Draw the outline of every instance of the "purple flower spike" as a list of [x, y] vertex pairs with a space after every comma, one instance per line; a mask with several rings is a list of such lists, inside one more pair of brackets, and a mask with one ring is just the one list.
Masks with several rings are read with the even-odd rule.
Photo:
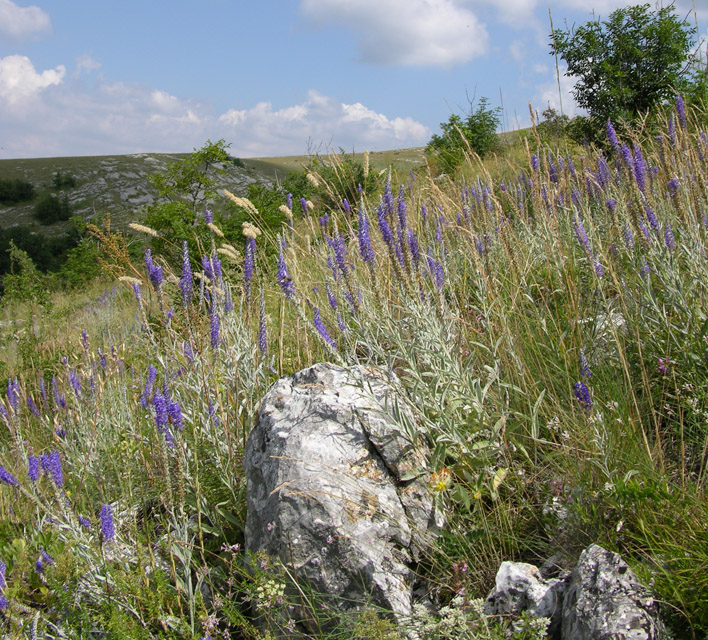
[[248, 296], [250, 293], [250, 285], [253, 275], [255, 263], [256, 242], [254, 238], [248, 236], [245, 241], [244, 260], [243, 275], [246, 294]]
[[260, 297], [259, 322], [258, 335], [258, 346], [259, 350], [263, 355], [267, 355], [267, 331], [265, 305], [264, 290], [261, 286]]
[[38, 457], [32, 454], [28, 455], [28, 474], [30, 481], [34, 483], [38, 480], [40, 473], [40, 461]]
[[364, 209], [363, 202], [359, 209], [358, 226], [357, 233], [360, 251], [363, 261], [373, 266], [375, 259], [375, 254], [371, 244], [371, 241], [369, 227], [369, 221]]
[[11, 473], [7, 471], [4, 467], [0, 466], [0, 482], [13, 486], [19, 486], [19, 482]]
[[685, 130], [687, 126], [684, 101], [681, 95], [677, 95], [676, 100], [676, 109], [679, 122], [681, 128]]
[[615, 131], [612, 123], [610, 118], [607, 120], [606, 130], [609, 141], [614, 151], [618, 153], [620, 152], [620, 145]]
[[287, 300], [292, 300], [295, 296], [295, 288], [284, 258], [283, 248], [284, 244], [282, 241], [279, 245], [279, 250], [277, 262], [277, 269], [276, 278], [281, 289]]
[[666, 222], [664, 235], [665, 241], [666, 246], [669, 251], [674, 251], [676, 246], [675, 242], [675, 238], [670, 224]]
[[215, 305], [212, 305], [212, 308], [210, 316], [210, 344], [213, 349], [216, 349], [219, 345], [220, 340], [219, 333], [220, 328], [219, 317], [218, 312]]
[[580, 377], [591, 377], [592, 374], [587, 361], [585, 353], [582, 348], [579, 353], [579, 359]]
[[314, 306], [313, 315], [313, 323], [316, 329], [322, 338], [331, 348], [336, 349], [336, 343], [331, 337], [321, 317], [319, 308]]
[[585, 409], [590, 410], [592, 407], [592, 400], [590, 392], [588, 388], [584, 383], [579, 381], [574, 384], [574, 393], [576, 398], [581, 404]]
[[111, 506], [108, 504], [104, 504], [100, 511], [100, 520], [102, 537], [105, 543], [109, 543], [113, 541], [115, 537], [115, 530]]
[[61, 490], [64, 486], [63, 475], [60, 456], [58, 450], [53, 450], [39, 457], [42, 468], [52, 479], [55, 485]]
[[205, 217], [205, 222], [209, 224], [209, 223], [213, 224], [213, 212], [209, 209], [205, 209], [204, 215]]

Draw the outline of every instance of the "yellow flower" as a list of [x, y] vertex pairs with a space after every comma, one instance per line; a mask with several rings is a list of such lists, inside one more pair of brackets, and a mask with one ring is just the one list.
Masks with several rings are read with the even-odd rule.
[[442, 468], [440, 471], [432, 473], [429, 480], [429, 485], [432, 490], [438, 493], [444, 492], [447, 488], [452, 479], [452, 476], [450, 472], [447, 468]]

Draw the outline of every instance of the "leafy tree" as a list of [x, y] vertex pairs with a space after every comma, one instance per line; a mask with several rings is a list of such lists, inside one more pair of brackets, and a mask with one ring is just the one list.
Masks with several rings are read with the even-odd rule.
[[72, 212], [70, 203], [66, 194], [60, 197], [51, 193], [46, 192], [40, 199], [35, 206], [34, 213], [35, 218], [43, 225], [48, 225], [63, 221], [69, 220]]
[[35, 195], [34, 187], [32, 183], [17, 178], [15, 179], [0, 179], [0, 204], [12, 204], [33, 199]]
[[64, 173], [60, 171], [54, 175], [52, 183], [55, 189], [72, 188], [76, 186], [76, 181], [75, 177], [68, 173]]
[[454, 173], [461, 164], [470, 149], [483, 157], [497, 146], [498, 142], [497, 130], [501, 122], [501, 108], [490, 108], [488, 98], [482, 97], [474, 110], [470, 102], [470, 111], [464, 119], [459, 114], [452, 114], [446, 123], [441, 123], [442, 135], [435, 134], [426, 147], [426, 152], [436, 157], [439, 168], [448, 173]]
[[172, 253], [177, 254], [180, 250], [182, 240], [192, 240], [198, 212], [202, 212], [208, 201], [215, 199], [217, 195], [216, 178], [223, 170], [219, 164], [229, 161], [230, 157], [227, 152], [228, 145], [223, 139], [214, 143], [208, 140], [202, 148], [195, 150], [184, 159], [170, 164], [166, 170], [150, 177], [151, 183], [158, 193], [160, 200], [146, 210], [145, 224], [161, 233], [161, 238], [153, 241], [154, 248], [164, 254]]
[[595, 19], [577, 28], [555, 29], [551, 34], [551, 53], [560, 57], [567, 65], [566, 75], [576, 79], [573, 94], [578, 105], [588, 111], [596, 126], [610, 118], [614, 121], [630, 120], [678, 92], [691, 92], [694, 82], [704, 82], [692, 60], [692, 53], [696, 31], [688, 22], [677, 17], [673, 5], [653, 10], [649, 4], [619, 8], [611, 13], [608, 20]]

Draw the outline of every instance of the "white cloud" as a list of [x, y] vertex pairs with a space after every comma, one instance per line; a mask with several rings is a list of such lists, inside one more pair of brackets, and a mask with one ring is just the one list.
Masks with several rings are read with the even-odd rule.
[[0, 0], [0, 40], [6, 40], [16, 42], [43, 35], [51, 30], [50, 18], [43, 10], [36, 6], [20, 7], [10, 0]]
[[207, 139], [217, 140], [223, 138], [232, 143], [231, 152], [241, 157], [301, 154], [314, 150], [338, 149], [377, 150], [423, 145], [430, 138], [431, 131], [411, 118], [386, 116], [360, 104], [344, 104], [334, 98], [311, 90], [302, 102], [276, 109], [266, 101], [245, 109], [230, 109], [219, 116], [204, 102], [184, 99], [152, 87], [105, 82], [99, 75], [95, 84], [87, 85], [77, 76], [64, 79], [64, 67], [38, 73], [28, 59], [21, 56], [10, 56], [0, 61], [0, 156], [7, 158], [114, 154], [144, 152], [185, 152], [202, 146]]
[[77, 74], [88, 73], [97, 70], [101, 67], [101, 63], [93, 59], [91, 55], [87, 54], [82, 54], [76, 58], [75, 65]]
[[337, 0], [301, 0], [301, 11], [308, 18], [319, 25], [332, 24], [344, 26], [355, 33], [361, 59], [367, 63], [415, 66], [440, 66], [445, 67], [466, 62], [485, 53], [488, 46], [488, 35], [484, 26], [473, 12], [465, 8], [456, 0]]
[[13, 107], [23, 103], [30, 99], [47, 87], [61, 83], [66, 71], [64, 65], [59, 65], [53, 70], [46, 70], [41, 73], [37, 73], [28, 57], [19, 55], [11, 55], [0, 59], [0, 100], [4, 101], [8, 106]]
[[276, 110], [268, 102], [262, 102], [247, 110], [230, 110], [217, 118], [228, 134], [226, 138], [235, 140], [234, 147], [243, 156], [298, 154], [308, 152], [308, 144], [319, 150], [322, 144], [326, 147], [363, 150], [386, 149], [423, 145], [432, 133], [427, 127], [410, 118], [390, 118], [359, 103], [345, 104], [310, 89], [303, 103]]

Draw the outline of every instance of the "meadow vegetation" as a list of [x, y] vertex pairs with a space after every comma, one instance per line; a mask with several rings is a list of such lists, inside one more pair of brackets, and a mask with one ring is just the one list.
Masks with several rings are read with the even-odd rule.
[[[679, 97], [672, 109], [655, 114], [659, 137], [605, 127], [606, 151], [569, 145], [560, 136], [545, 144], [538, 130], [483, 161], [465, 150], [457, 175], [437, 175], [428, 170], [374, 173], [365, 159], [322, 158], [273, 192], [254, 191], [252, 199], [220, 194], [231, 208], [216, 216], [197, 207], [185, 228], [153, 229], [136, 220], [146, 249], [137, 261], [129, 246], [134, 240], [105, 226], [92, 228], [108, 274], [71, 299], [42, 289], [29, 302], [4, 301], [4, 377], [9, 380], [0, 404], [0, 622], [4, 638], [266, 638], [254, 621], [294, 598], [326, 638], [400, 638], [403, 632], [375, 608], [345, 615], [326, 608], [272, 559], [244, 557], [245, 488], [241, 455], [264, 393], [275, 380], [319, 361], [376, 366], [389, 371], [417, 409], [414, 435], [431, 445], [431, 489], [449, 518], [433, 553], [416, 568], [428, 581], [439, 614], [419, 610], [410, 624], [424, 638], [503, 638], [509, 622], [485, 617], [480, 605], [502, 560], [555, 561], [570, 567], [590, 542], [620, 553], [655, 593], [674, 637], [704, 637], [708, 630], [708, 506], [705, 495], [708, 455], [708, 254], [708, 141], [705, 111], [687, 109]], [[525, 619], [515, 638], [543, 638], [543, 624]], [[34, 277], [27, 263], [14, 286], [27, 287]]]

